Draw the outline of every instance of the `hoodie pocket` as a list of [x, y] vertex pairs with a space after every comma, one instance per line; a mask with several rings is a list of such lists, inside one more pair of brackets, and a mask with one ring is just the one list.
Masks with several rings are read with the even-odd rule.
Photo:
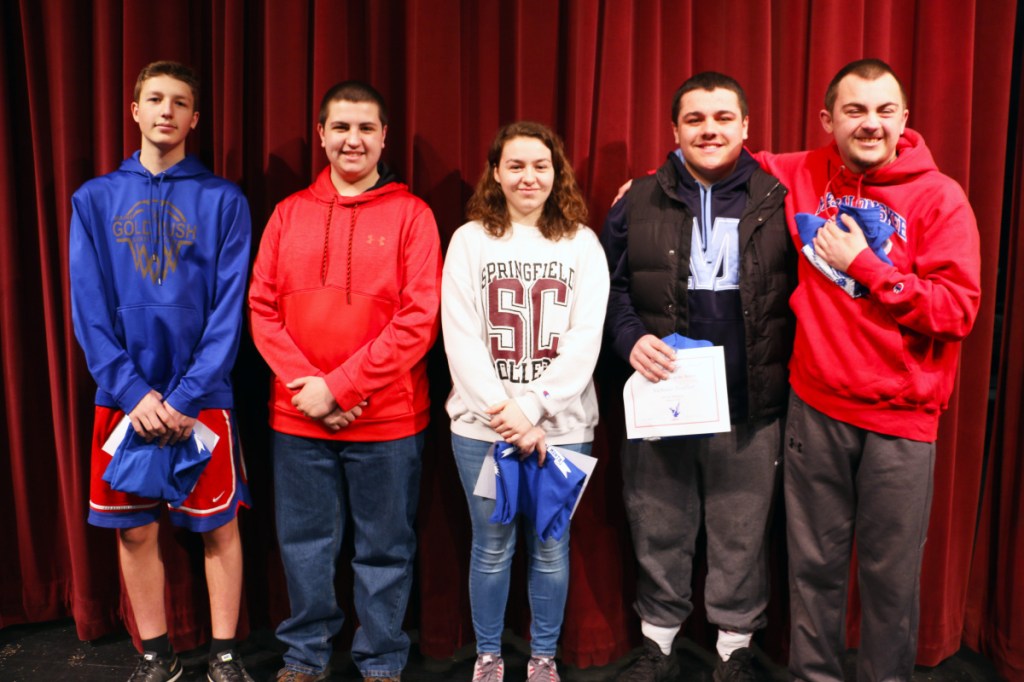
[[115, 333], [124, 340], [126, 350], [144, 379], [152, 386], [163, 393], [167, 392], [172, 382], [180, 378], [186, 371], [203, 330], [203, 315], [191, 306], [162, 304], [126, 306], [118, 308]]

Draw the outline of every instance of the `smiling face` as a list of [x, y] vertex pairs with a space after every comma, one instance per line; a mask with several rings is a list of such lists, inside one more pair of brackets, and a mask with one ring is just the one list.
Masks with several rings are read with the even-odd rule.
[[356, 102], [342, 99], [330, 102], [325, 122], [317, 126], [323, 148], [331, 165], [332, 182], [341, 194], [357, 194], [373, 186], [379, 178], [377, 168], [384, 146], [387, 128], [381, 121], [378, 105], [371, 101]]
[[839, 82], [831, 112], [827, 110], [820, 111], [820, 118], [824, 128], [836, 141], [841, 158], [848, 169], [856, 173], [861, 173], [881, 167], [896, 158], [898, 140], [905, 128], [909, 112], [905, 106], [899, 84], [891, 74], [886, 73], [876, 79], [868, 80], [854, 74], [847, 75]]
[[500, 186], [505, 198], [510, 217], [513, 222], [528, 225], [535, 225], [542, 214], [545, 202], [550, 195], [555, 181], [555, 174], [551, 151], [539, 138], [520, 136], [509, 139], [504, 145], [498, 165], [493, 170], [494, 179]]
[[142, 133], [142, 154], [147, 157], [154, 155], [166, 158], [175, 157], [175, 162], [184, 156], [185, 141], [190, 131], [197, 126], [199, 113], [194, 109], [194, 98], [191, 88], [188, 84], [169, 75], [160, 75], [149, 78], [142, 83], [138, 100], [131, 103], [131, 112]]
[[681, 97], [678, 117], [673, 129], [674, 138], [680, 148], [688, 169], [697, 181], [708, 186], [727, 177], [735, 167], [748, 132], [748, 117], [743, 115], [737, 94], [730, 89], [716, 88], [712, 90], [697, 89], [687, 92]]

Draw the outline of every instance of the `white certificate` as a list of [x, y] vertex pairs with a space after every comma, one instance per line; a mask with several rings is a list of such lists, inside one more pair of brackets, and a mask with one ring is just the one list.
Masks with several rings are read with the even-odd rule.
[[623, 392], [627, 437], [631, 439], [665, 437], [723, 432], [731, 429], [725, 369], [724, 352], [720, 345], [676, 350], [675, 369], [668, 379], [654, 383], [635, 372], [626, 383]]

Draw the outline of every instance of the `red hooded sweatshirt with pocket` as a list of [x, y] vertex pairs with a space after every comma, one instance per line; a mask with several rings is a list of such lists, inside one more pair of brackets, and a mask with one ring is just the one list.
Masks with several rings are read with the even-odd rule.
[[[356, 196], [340, 196], [332, 184], [328, 165], [310, 187], [279, 202], [266, 227], [254, 265], [249, 297], [254, 343], [274, 373], [270, 402], [270, 426], [276, 431], [297, 436], [348, 441], [385, 441], [406, 437], [421, 431], [428, 423], [429, 402], [425, 356], [437, 337], [441, 274], [439, 234], [430, 208], [384, 172], [378, 185]], [[298, 411], [290, 402], [294, 394], [285, 384], [304, 376], [321, 376], [343, 411], [367, 401], [360, 417], [336, 433]]]
[[835, 144], [807, 152], [774, 155], [763, 153], [755, 157], [790, 189], [786, 199], [787, 220], [798, 252], [803, 248], [793, 217], [798, 211], [831, 217], [839, 205], [877, 208], [882, 220], [894, 228], [887, 253], [893, 265], [884, 262], [868, 248], [862, 251], [849, 266], [847, 274], [867, 290], [855, 298], [813, 266], [806, 252], [799, 257], [798, 286], [790, 300], [798, 323], [790, 367], [791, 387], [805, 403], [835, 419], [883, 434], [927, 442], [936, 440], [939, 416], [946, 407], [954, 385], [961, 341], [970, 332], [978, 311], [980, 296], [980, 242], [975, 216], [960, 185], [939, 171], [921, 135], [907, 128], [898, 143], [895, 160], [861, 175], [845, 169]]

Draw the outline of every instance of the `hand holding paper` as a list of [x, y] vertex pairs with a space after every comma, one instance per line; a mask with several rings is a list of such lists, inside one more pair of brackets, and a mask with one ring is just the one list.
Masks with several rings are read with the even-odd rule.
[[723, 348], [706, 342], [695, 340], [673, 334], [663, 340], [675, 350], [675, 368], [668, 379], [654, 383], [638, 372], [631, 376], [623, 390], [627, 438], [651, 438], [714, 433], [731, 430]]

